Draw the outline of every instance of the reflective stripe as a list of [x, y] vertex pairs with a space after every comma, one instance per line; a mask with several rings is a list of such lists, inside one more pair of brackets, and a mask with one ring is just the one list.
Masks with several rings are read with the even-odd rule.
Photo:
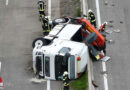
[[100, 58], [99, 53], [96, 57], [97, 60], [101, 59]]
[[97, 19], [93, 20], [90, 22], [95, 22], [96, 20]]
[[50, 32], [50, 30], [43, 30], [43, 32]]

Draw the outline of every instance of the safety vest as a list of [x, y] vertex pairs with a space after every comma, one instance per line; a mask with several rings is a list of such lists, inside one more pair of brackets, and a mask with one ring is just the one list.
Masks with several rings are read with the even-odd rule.
[[93, 22], [91, 23], [96, 22], [95, 15], [93, 13], [89, 13], [88, 17], [89, 17], [90, 22]]

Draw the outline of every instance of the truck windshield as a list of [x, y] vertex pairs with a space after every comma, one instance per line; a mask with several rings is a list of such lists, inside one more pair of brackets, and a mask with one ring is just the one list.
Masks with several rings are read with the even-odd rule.
[[56, 55], [55, 58], [55, 78], [57, 79], [63, 75], [64, 71], [68, 71], [68, 57], [63, 56], [59, 55]]
[[47, 57], [46, 55], [45, 60], [45, 75], [49, 77], [50, 77], [50, 57]]

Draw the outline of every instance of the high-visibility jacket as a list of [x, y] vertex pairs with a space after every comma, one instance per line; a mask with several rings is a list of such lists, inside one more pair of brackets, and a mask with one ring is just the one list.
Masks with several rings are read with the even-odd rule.
[[43, 28], [43, 32], [50, 32], [50, 28], [48, 19], [43, 19], [42, 26]]
[[91, 23], [96, 22], [96, 19], [94, 13], [90, 12], [88, 15], [88, 19], [89, 19]]
[[63, 76], [63, 85], [65, 86], [69, 86], [69, 82], [68, 75], [64, 75], [66, 76]]

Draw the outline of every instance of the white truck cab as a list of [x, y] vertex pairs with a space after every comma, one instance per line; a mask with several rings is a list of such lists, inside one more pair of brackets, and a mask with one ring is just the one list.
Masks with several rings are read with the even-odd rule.
[[82, 26], [78, 24], [59, 24], [55, 26], [48, 35], [38, 39], [34, 40], [33, 45], [34, 46], [33, 53], [33, 68], [38, 74], [46, 79], [58, 80], [63, 75], [64, 71], [67, 71], [69, 74], [69, 79], [75, 79], [79, 77], [85, 70], [87, 65], [87, 60], [89, 59], [89, 55], [88, 48], [83, 41], [82, 31], [81, 28]]

